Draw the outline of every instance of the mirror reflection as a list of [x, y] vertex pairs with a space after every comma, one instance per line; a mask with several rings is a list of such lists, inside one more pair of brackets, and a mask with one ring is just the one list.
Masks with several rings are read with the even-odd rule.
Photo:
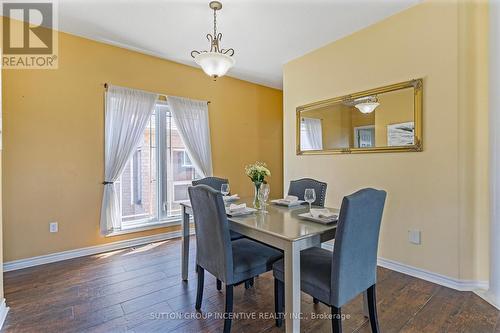
[[334, 151], [367, 150], [375, 148], [416, 147], [418, 137], [415, 132], [416, 113], [415, 96], [415, 86], [407, 85], [399, 89], [386, 91], [382, 88], [372, 94], [357, 96], [353, 95], [335, 99], [328, 103], [320, 103], [316, 106], [306, 106], [297, 113], [300, 128], [298, 132], [299, 140], [299, 153], [310, 151]]

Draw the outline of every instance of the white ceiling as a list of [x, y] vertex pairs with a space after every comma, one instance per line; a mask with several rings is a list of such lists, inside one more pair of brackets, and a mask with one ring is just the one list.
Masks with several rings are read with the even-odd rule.
[[[227, 75], [276, 88], [282, 88], [282, 66], [289, 61], [331, 42], [350, 34], [416, 4], [421, 0], [233, 0], [224, 0], [222, 11], [218, 11], [218, 31], [223, 33], [222, 48], [235, 48], [236, 65]], [[204, 50], [210, 46], [204, 36], [212, 30], [213, 13], [208, 6], [208, 0], [58, 0], [59, 30], [86, 37], [95, 40], [131, 49], [192, 66], [196, 66], [190, 56], [191, 49]]]

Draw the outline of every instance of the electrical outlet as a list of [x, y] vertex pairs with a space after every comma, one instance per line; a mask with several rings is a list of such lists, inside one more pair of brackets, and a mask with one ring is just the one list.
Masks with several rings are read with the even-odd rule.
[[408, 238], [409, 242], [413, 244], [420, 245], [421, 243], [421, 232], [420, 230], [412, 229], [413, 230], [408, 230]]
[[49, 230], [51, 233], [55, 233], [58, 232], [58, 222], [52, 222], [50, 223], [49, 224]]

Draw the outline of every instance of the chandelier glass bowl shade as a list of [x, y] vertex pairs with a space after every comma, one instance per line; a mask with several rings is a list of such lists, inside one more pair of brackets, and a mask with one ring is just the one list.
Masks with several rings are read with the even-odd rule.
[[358, 109], [361, 113], [366, 114], [373, 112], [380, 104], [376, 95], [372, 96], [362, 97], [354, 100], [352, 104]]
[[191, 55], [196, 63], [202, 68], [205, 73], [215, 79], [225, 75], [231, 67], [235, 65], [235, 60], [232, 56], [234, 55], [234, 48], [226, 49], [220, 48], [220, 44], [222, 37], [222, 33], [217, 33], [216, 16], [217, 11], [222, 8], [222, 3], [215, 1], [209, 2], [209, 6], [214, 12], [214, 26], [213, 34], [207, 34], [207, 38], [210, 43], [210, 51], [192, 51]]
[[362, 102], [364, 103], [359, 103], [354, 106], [362, 113], [367, 114], [372, 112], [381, 104], [377, 102]]
[[199, 65], [208, 76], [215, 78], [220, 77], [225, 75], [230, 68], [234, 65], [235, 61], [232, 57], [223, 53], [215, 52], [205, 52], [197, 54], [194, 58], [194, 61]]

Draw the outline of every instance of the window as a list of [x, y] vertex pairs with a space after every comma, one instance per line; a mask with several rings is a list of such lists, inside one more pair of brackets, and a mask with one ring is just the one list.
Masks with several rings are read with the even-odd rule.
[[133, 188], [133, 193], [132, 202], [138, 205], [142, 205], [142, 172], [141, 165], [142, 167], [141, 158], [141, 148], [138, 148], [136, 152], [134, 153], [133, 158], [132, 165], [133, 171], [131, 179]]
[[312, 150], [311, 144], [310, 142], [307, 128], [304, 122], [302, 121], [301, 120], [300, 133], [300, 139], [301, 149], [302, 151], [307, 150]]
[[300, 131], [300, 147], [302, 151], [309, 150], [319, 150], [323, 149], [322, 137], [323, 133], [322, 128], [322, 123], [321, 119], [311, 118], [306, 118], [301, 118]]
[[354, 127], [354, 147], [358, 148], [375, 147], [375, 126], [373, 125], [370, 125], [366, 126]]
[[185, 167], [193, 167], [192, 163], [186, 151], [184, 149], [183, 154], [183, 159], [182, 166]]
[[181, 213], [180, 203], [189, 201], [187, 189], [193, 180], [200, 177], [194, 168], [186, 152], [185, 147], [172, 119], [167, 104], [158, 103], [144, 132], [141, 142], [127, 164], [119, 180], [115, 185], [120, 196], [122, 224], [123, 229], [141, 226], [156, 222], [177, 220]]

